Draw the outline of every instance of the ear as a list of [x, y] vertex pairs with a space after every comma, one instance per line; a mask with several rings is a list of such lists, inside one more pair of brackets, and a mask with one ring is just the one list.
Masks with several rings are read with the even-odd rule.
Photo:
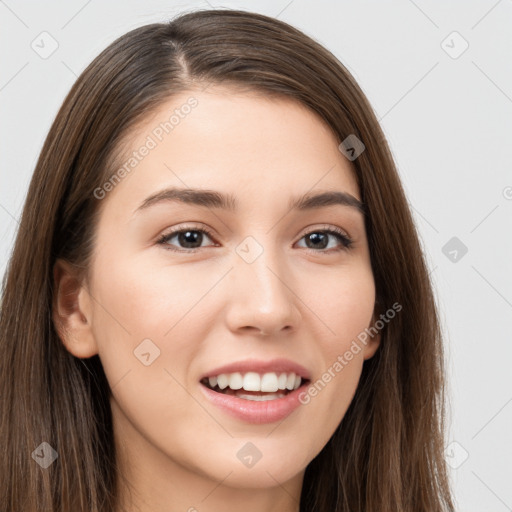
[[369, 327], [368, 325], [369, 336], [368, 336], [364, 351], [364, 360], [369, 359], [373, 357], [380, 345], [381, 341], [381, 329], [377, 328], [376, 324], [380, 317], [380, 310], [376, 304], [371, 320]]
[[52, 318], [57, 332], [66, 349], [77, 358], [88, 358], [98, 353], [92, 329], [92, 302], [91, 297], [84, 283], [77, 277], [77, 273], [69, 263], [59, 258], [53, 267], [54, 293], [52, 307]]

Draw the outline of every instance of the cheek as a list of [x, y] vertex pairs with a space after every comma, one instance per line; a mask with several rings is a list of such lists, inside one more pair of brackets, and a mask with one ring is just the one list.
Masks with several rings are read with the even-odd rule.
[[[134, 428], [153, 444], [161, 449], [179, 453], [186, 440], [186, 434], [195, 430], [201, 411], [182, 386], [198, 348], [200, 336], [191, 337], [194, 315], [200, 308], [192, 308], [211, 285], [188, 275], [184, 278], [183, 271], [178, 268], [157, 274], [148, 266], [137, 266], [133, 261], [129, 264], [118, 264], [113, 268], [104, 262], [98, 268], [109, 270], [96, 273], [96, 280], [94, 284], [95, 306], [93, 317], [94, 335], [98, 343], [100, 359], [112, 392], [112, 408], [123, 437], [130, 439], [134, 434]], [[205, 430], [209, 426], [206, 418], [202, 426]]]
[[[127, 381], [144, 383], [144, 389], [153, 387], [157, 390], [159, 379], [165, 378], [170, 383], [174, 382], [169, 374], [163, 372], [167, 368], [181, 383], [197, 348], [189, 335], [194, 317], [193, 307], [201, 296], [208, 283], [200, 285], [187, 277], [186, 281], [178, 268], [159, 275], [148, 265], [138, 265], [133, 261], [113, 265], [113, 252], [110, 261], [99, 261], [94, 284], [93, 334], [98, 346], [99, 356], [112, 389], [123, 379], [124, 387], [129, 385]], [[134, 398], [138, 392], [134, 388]], [[164, 388], [171, 389], [172, 385]]]
[[115, 329], [121, 329], [125, 336], [128, 332], [133, 341], [153, 336], [160, 339], [168, 338], [178, 331], [194, 317], [196, 306], [218, 280], [218, 276], [210, 274], [206, 276], [199, 272], [191, 272], [182, 265], [162, 267], [162, 262], [152, 265], [152, 258], [140, 259], [134, 258], [112, 264], [113, 258], [99, 264], [104, 271], [97, 272], [95, 291], [102, 302], [99, 308], [99, 317]]
[[321, 337], [324, 352], [331, 354], [338, 353], [370, 324], [375, 304], [375, 287], [371, 266], [363, 263], [345, 268], [341, 268], [338, 274], [331, 276], [321, 287], [317, 287], [315, 293], [311, 295], [311, 304], [307, 303], [313, 312], [322, 320], [324, 333]]
[[369, 266], [362, 265], [353, 267], [328, 283], [321, 291], [313, 296], [315, 309], [323, 322], [323, 335], [317, 337], [317, 347], [322, 356], [322, 369], [303, 398], [303, 404], [313, 404], [317, 408], [319, 417], [327, 418], [325, 425], [326, 431], [333, 431], [342, 419], [355, 393], [360, 377], [364, 360], [364, 347], [358, 338], [371, 324], [371, 320], [374, 309], [375, 289], [373, 275]]

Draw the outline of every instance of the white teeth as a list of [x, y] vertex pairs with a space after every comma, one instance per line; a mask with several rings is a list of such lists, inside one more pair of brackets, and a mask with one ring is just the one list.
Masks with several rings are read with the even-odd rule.
[[243, 382], [243, 389], [247, 391], [261, 391], [261, 379], [258, 373], [250, 372], [244, 375]]
[[228, 388], [232, 390], [241, 390], [268, 393], [273, 393], [286, 390], [291, 391], [297, 389], [302, 384], [302, 378], [294, 373], [282, 373], [268, 372], [261, 375], [256, 372], [248, 372], [244, 374], [238, 372], [230, 374], [220, 374], [217, 376], [208, 377], [209, 386], [214, 389], [217, 385], [221, 390]]
[[234, 373], [230, 375], [229, 380], [229, 387], [234, 390], [238, 390], [242, 388], [243, 386], [243, 377], [241, 373]]
[[261, 391], [264, 392], [274, 392], [278, 390], [278, 378], [276, 374], [274, 373], [265, 373], [261, 379]]
[[220, 389], [225, 389], [229, 384], [229, 380], [228, 375], [224, 374], [220, 374], [217, 378], [217, 385], [218, 385]]
[[291, 390], [295, 389], [294, 388], [295, 380], [295, 375], [294, 373], [290, 373], [287, 377], [286, 389]]

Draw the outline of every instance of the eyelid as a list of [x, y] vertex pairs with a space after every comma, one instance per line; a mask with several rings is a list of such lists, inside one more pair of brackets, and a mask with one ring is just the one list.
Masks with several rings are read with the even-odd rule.
[[302, 233], [301, 238], [304, 236], [313, 232], [322, 231], [334, 231], [345, 236], [347, 239], [353, 239], [346, 230], [339, 227], [335, 225], [327, 224], [319, 225], [315, 225], [309, 226], [303, 229]]

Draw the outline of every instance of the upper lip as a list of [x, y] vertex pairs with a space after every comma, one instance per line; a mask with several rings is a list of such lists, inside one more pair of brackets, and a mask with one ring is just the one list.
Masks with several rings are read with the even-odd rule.
[[241, 373], [254, 372], [261, 374], [272, 372], [279, 373], [294, 373], [299, 376], [304, 380], [310, 380], [310, 374], [308, 370], [301, 365], [293, 361], [282, 358], [267, 361], [251, 359], [230, 363], [213, 369], [202, 375], [200, 380], [208, 377], [217, 376], [221, 374], [228, 374], [237, 372]]

